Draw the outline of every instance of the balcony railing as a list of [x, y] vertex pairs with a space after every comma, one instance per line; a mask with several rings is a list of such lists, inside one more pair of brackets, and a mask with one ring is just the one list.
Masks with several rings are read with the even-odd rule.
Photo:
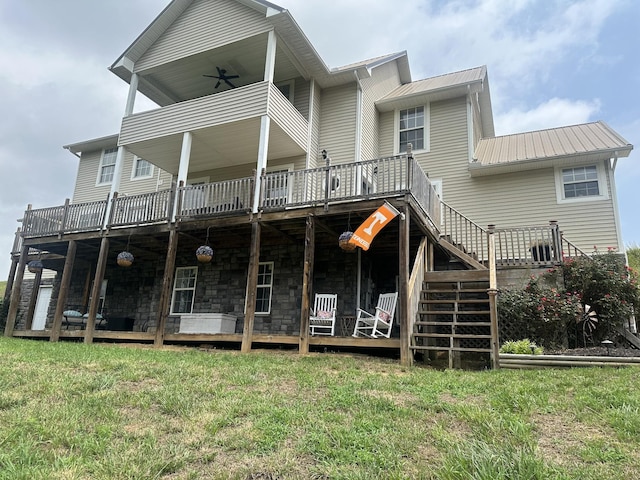
[[[101, 230], [105, 224], [109, 228], [144, 225], [171, 221], [174, 208], [174, 198], [179, 201], [175, 219], [180, 221], [211, 216], [245, 213], [252, 210], [255, 187], [254, 176], [225, 181], [179, 187], [175, 196], [171, 190], [135, 195], [114, 195], [111, 200], [76, 204], [65, 203], [61, 206], [26, 211], [21, 235], [28, 238]], [[335, 165], [299, 171], [263, 173], [261, 180], [259, 210], [274, 211], [309, 206], [326, 205], [363, 199], [385, 198], [412, 194], [436, 227], [440, 226], [440, 202], [430, 181], [414, 160], [405, 156], [398, 156], [349, 164]], [[104, 221], [108, 211], [109, 219]], [[111, 209], [106, 208], [111, 201]]]
[[560, 262], [563, 258], [563, 253], [561, 249], [561, 240], [557, 225], [553, 222], [548, 226], [538, 226], [515, 228], [495, 229], [496, 265], [501, 266], [534, 265], [542, 266]]

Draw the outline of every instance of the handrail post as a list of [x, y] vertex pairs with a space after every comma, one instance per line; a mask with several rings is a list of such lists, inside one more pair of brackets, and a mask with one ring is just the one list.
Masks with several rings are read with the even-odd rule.
[[497, 277], [495, 253], [495, 225], [489, 225], [486, 232], [488, 243], [489, 283], [489, 288], [487, 292], [489, 297], [491, 332], [491, 338], [492, 364], [494, 369], [500, 368], [499, 355], [499, 339], [498, 324], [497, 301], [498, 288], [497, 287]]
[[110, 200], [107, 197], [107, 205], [109, 205], [109, 200], [111, 203], [111, 208], [107, 208], [107, 211], [105, 211], [105, 214], [109, 213], [105, 223], [105, 229], [109, 231], [109, 229], [113, 223], [113, 219], [117, 205], [118, 196], [118, 192], [116, 190]]
[[61, 235], [64, 234], [65, 229], [67, 222], [69, 213], [70, 199], [66, 197], [63, 209], [63, 213], [61, 221], [59, 234]]
[[553, 255], [554, 261], [558, 262], [562, 261], [562, 247], [561, 238], [559, 230], [558, 222], [552, 219], [549, 223], [551, 230]]

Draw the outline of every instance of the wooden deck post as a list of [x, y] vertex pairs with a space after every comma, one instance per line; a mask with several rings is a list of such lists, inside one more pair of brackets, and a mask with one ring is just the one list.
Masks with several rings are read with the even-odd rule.
[[243, 334], [241, 348], [241, 352], [246, 353], [251, 352], [253, 329], [254, 325], [257, 283], [259, 268], [260, 240], [261, 232], [261, 224], [257, 221], [252, 222], [252, 232], [251, 245], [247, 283], [247, 289], [246, 310], [243, 329]]
[[106, 237], [102, 237], [98, 259], [93, 284], [88, 314], [84, 336], [84, 343], [92, 343], [95, 329], [95, 323], [100, 301], [100, 295], [105, 272], [109, 248], [109, 239]]
[[18, 264], [18, 260], [12, 259], [10, 270], [7, 281], [6, 288], [4, 295], [3, 302], [4, 305], [8, 305], [9, 303], [13, 287]]
[[42, 277], [43, 272], [42, 268], [36, 272], [34, 277], [30, 299], [25, 322], [25, 330], [31, 330], [37, 300], [39, 292], [39, 289]]
[[54, 319], [49, 339], [52, 342], [57, 342], [59, 339], [62, 322], [62, 318], [66, 303], [76, 254], [77, 245], [75, 240], [70, 240], [68, 244], [67, 252], [58, 294]]
[[173, 279], [174, 278], [175, 262], [177, 252], [178, 236], [176, 229], [172, 227], [169, 232], [168, 247], [165, 265], [157, 319], [154, 346], [159, 347], [163, 346], [166, 326], [166, 322], [170, 309], [170, 303]]
[[21, 251], [15, 278], [11, 294], [9, 308], [6, 322], [4, 335], [8, 337], [12, 336], [14, 331], [17, 314], [20, 302], [22, 285], [24, 275], [24, 271], [29, 250], [28, 246], [23, 245]]
[[409, 366], [413, 363], [410, 347], [411, 337], [411, 332], [409, 328], [410, 322], [408, 315], [411, 310], [409, 303], [409, 294], [408, 289], [410, 274], [409, 250], [410, 232], [410, 211], [408, 207], [408, 203], [405, 203], [404, 214], [400, 216], [399, 235], [399, 290], [400, 312], [400, 361], [402, 365]]
[[491, 347], [492, 367], [495, 369], [500, 368], [499, 355], [499, 339], [498, 324], [497, 301], [498, 288], [497, 283], [496, 257], [495, 246], [495, 225], [489, 225], [487, 230], [488, 240], [489, 281], [489, 287], [488, 291], [490, 312], [491, 334]]
[[309, 352], [309, 321], [310, 307], [313, 284], [313, 273], [315, 249], [315, 217], [310, 215], [306, 217], [305, 249], [304, 254], [301, 309], [300, 328], [299, 353], [305, 354]]

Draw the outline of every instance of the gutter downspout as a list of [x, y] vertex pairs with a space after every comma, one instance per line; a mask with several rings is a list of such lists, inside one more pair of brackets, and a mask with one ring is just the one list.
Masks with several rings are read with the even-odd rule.
[[618, 251], [625, 253], [625, 249], [623, 241], [620, 219], [618, 204], [617, 193], [615, 182], [615, 169], [617, 165], [618, 157], [618, 153], [614, 151], [614, 156], [610, 165], [610, 177], [611, 193], [613, 200], [614, 219], [616, 226], [616, 233], [618, 240]]
[[[356, 136], [355, 153], [356, 161], [360, 163], [362, 152], [361, 148], [362, 138], [362, 115], [363, 91], [361, 82], [358, 75], [357, 71], [354, 71], [354, 76], [356, 80], [357, 89], [356, 106]], [[361, 275], [361, 249], [358, 248], [356, 291], [355, 306], [360, 309], [360, 304], [361, 284], [362, 280]], [[360, 185], [356, 185], [356, 192], [360, 187]], [[359, 174], [355, 176], [359, 179]]]
[[473, 124], [473, 107], [471, 97], [470, 85], [467, 85], [468, 94], [467, 95], [467, 124], [468, 146], [468, 162], [471, 163], [473, 159], [474, 148], [474, 144], [473, 131], [474, 133]]

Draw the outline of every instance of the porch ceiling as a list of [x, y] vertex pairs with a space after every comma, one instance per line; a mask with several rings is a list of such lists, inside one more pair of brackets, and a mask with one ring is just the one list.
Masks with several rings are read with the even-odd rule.
[[[189, 173], [192, 173], [241, 164], [256, 164], [257, 160], [260, 132], [260, 120], [258, 117], [202, 129], [194, 131], [190, 160]], [[139, 157], [147, 160], [173, 175], [177, 175], [179, 166], [183, 135], [177, 134], [127, 145], [127, 149]], [[269, 137], [268, 160], [304, 155], [305, 151], [298, 146], [284, 131], [276, 122], [272, 122]]]
[[[204, 76], [208, 75], [218, 75], [217, 67], [226, 70], [226, 75], [238, 75], [239, 78], [229, 80], [235, 87], [239, 87], [264, 80], [267, 39], [267, 34], [262, 34], [219, 47], [214, 50], [186, 57], [152, 69], [137, 72], [141, 80], [139, 88], [142, 93], [161, 106], [204, 96], [233, 88], [222, 81], [216, 90], [217, 79]], [[278, 47], [276, 51], [276, 59], [274, 83], [285, 81], [304, 76], [295, 66], [284, 48]]]

